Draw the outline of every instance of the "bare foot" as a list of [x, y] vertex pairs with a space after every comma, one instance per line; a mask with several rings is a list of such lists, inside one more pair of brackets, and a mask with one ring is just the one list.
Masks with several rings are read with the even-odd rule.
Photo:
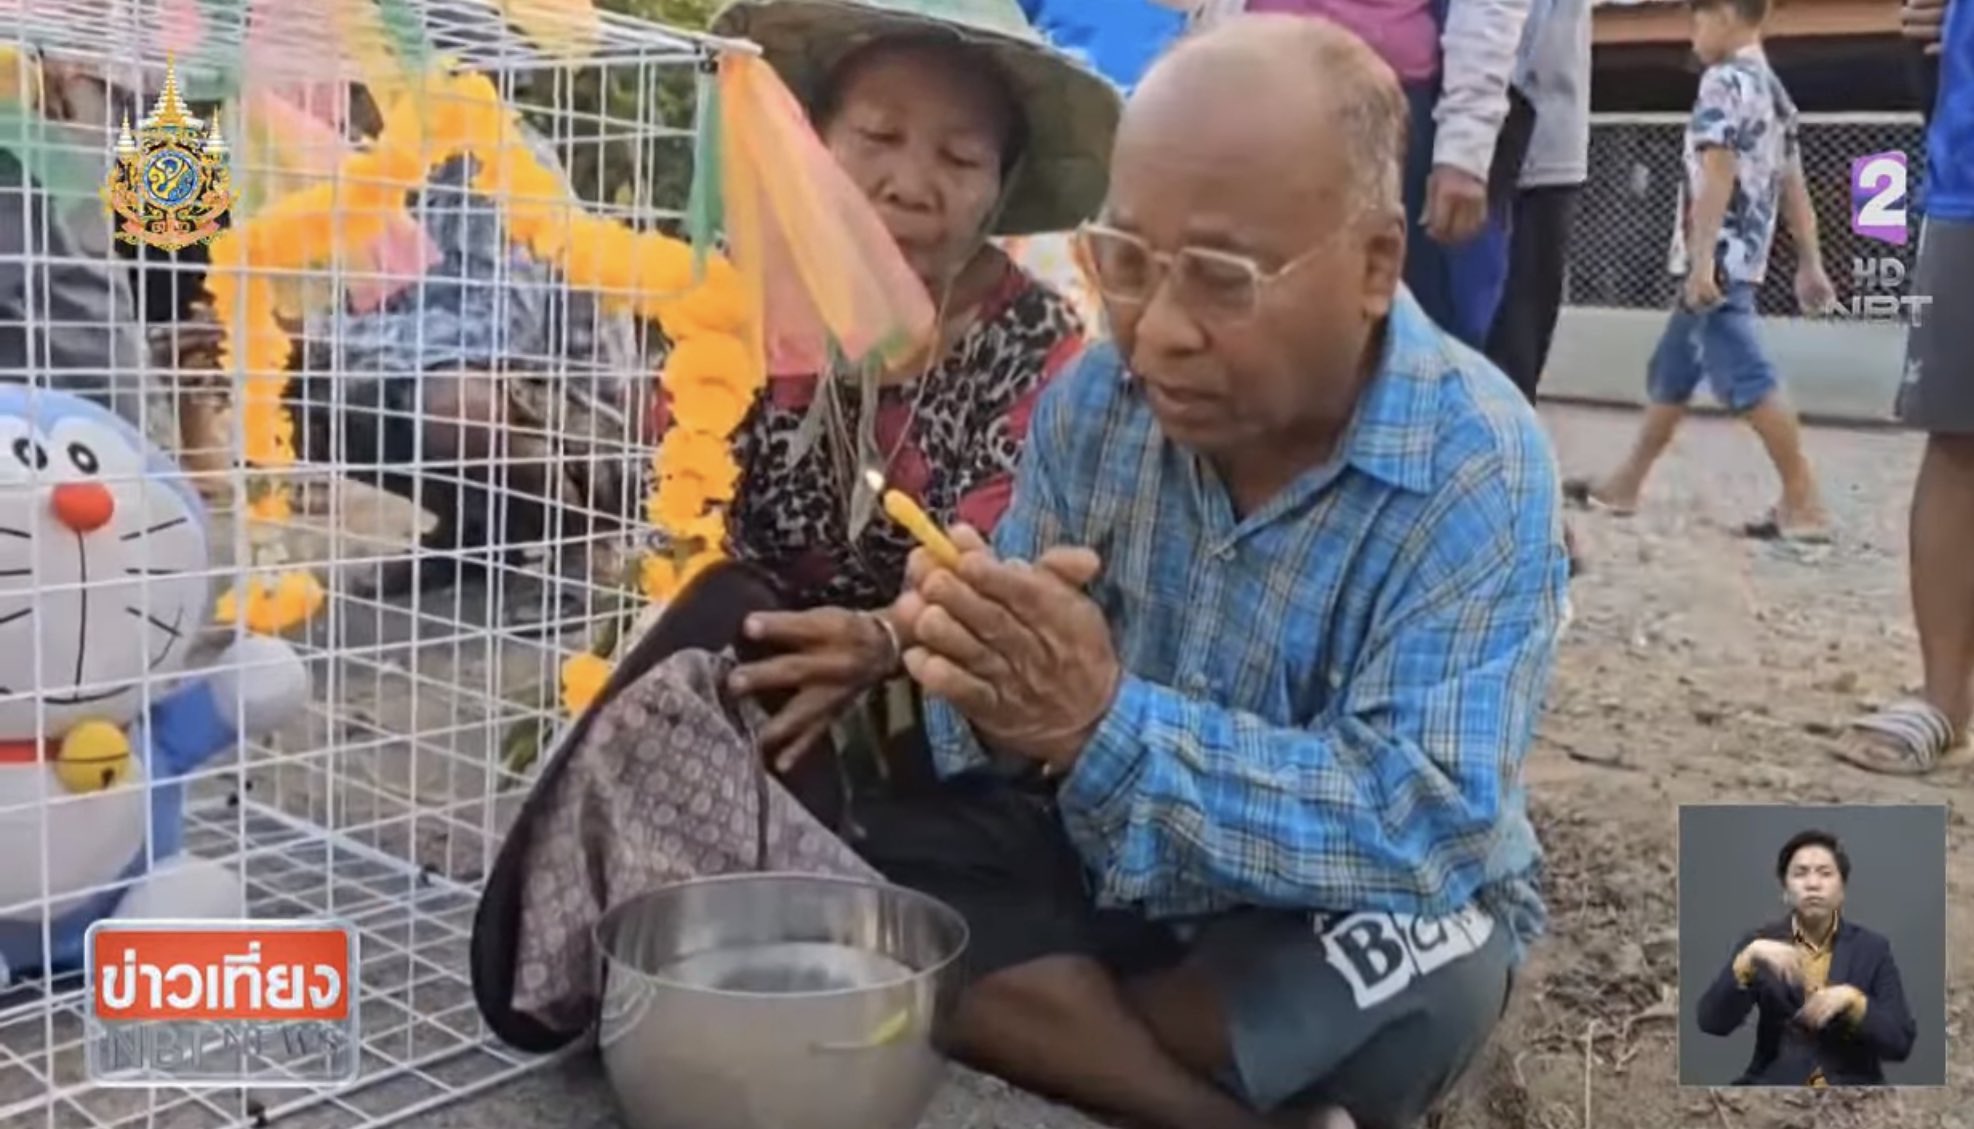
[[1562, 484], [1565, 500], [1581, 508], [1602, 511], [1617, 516], [1630, 516], [1635, 513], [1639, 502], [1638, 492], [1634, 489], [1627, 492], [1615, 489], [1609, 483], [1595, 483], [1587, 479], [1576, 478], [1567, 480]]
[[1810, 530], [1827, 530], [1829, 525], [1828, 514], [1820, 504], [1811, 503], [1806, 505], [1779, 504], [1774, 511], [1777, 523], [1784, 531], [1791, 532]]
[[1808, 544], [1821, 544], [1831, 541], [1831, 532], [1827, 517], [1820, 507], [1788, 511], [1778, 505], [1760, 519], [1745, 524], [1742, 529], [1743, 536], [1758, 540], [1798, 542]]
[[1330, 1108], [1320, 1110], [1314, 1113], [1308, 1123], [1307, 1129], [1356, 1129], [1354, 1119], [1345, 1111], [1339, 1108]]

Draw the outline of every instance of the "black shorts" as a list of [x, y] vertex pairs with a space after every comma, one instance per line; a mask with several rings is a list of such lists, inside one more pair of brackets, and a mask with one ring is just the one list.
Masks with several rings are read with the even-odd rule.
[[1901, 423], [1929, 434], [1974, 435], [1974, 288], [1965, 283], [1974, 276], [1974, 224], [1928, 218], [1921, 229], [1917, 264], [1910, 289], [1912, 294], [1930, 296], [1931, 304], [1918, 312], [1918, 322], [1908, 330], [1906, 365], [1895, 408]]
[[1384, 913], [1323, 914], [1250, 909], [1180, 922], [1153, 921], [1130, 910], [1099, 908], [1093, 884], [1048, 795], [983, 774], [952, 781], [935, 795], [857, 806], [845, 836], [887, 879], [941, 899], [966, 918], [971, 934], [962, 974], [971, 980], [1049, 956], [1086, 955], [1124, 981], [1187, 961], [1212, 977], [1229, 1018], [1234, 1075], [1218, 1081], [1263, 1112], [1315, 1104], [1340, 1105], [1366, 1127], [1413, 1125], [1465, 1070], [1497, 1023], [1505, 1004], [1515, 955], [1510, 931], [1475, 909], [1432, 922]]
[[1167, 930], [1130, 911], [1096, 909], [1094, 889], [1048, 795], [986, 774], [959, 778], [929, 795], [892, 802], [858, 804], [846, 837], [864, 858], [894, 882], [937, 897], [959, 911], [969, 922], [970, 940], [963, 967], [969, 980], [1052, 955], [1092, 956], [1124, 979], [1169, 966], [1185, 956], [1185, 947]]

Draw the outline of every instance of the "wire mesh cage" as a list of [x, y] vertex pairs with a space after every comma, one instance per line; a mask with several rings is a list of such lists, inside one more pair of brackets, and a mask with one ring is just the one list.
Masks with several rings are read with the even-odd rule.
[[[1577, 207], [1570, 238], [1566, 304], [1639, 309], [1671, 309], [1680, 282], [1668, 272], [1668, 259], [1684, 169], [1682, 153], [1685, 114], [1602, 114], [1593, 116], [1588, 179]], [[1916, 247], [1868, 242], [1850, 228], [1850, 172], [1852, 160], [1872, 154], [1898, 152], [1908, 155], [1911, 189], [1920, 190], [1925, 160], [1924, 128], [1918, 114], [1843, 113], [1802, 115], [1800, 141], [1805, 173], [1815, 207], [1825, 265], [1842, 299], [1855, 290], [1851, 274], [1853, 258], [1897, 258], [1910, 270]], [[1794, 316], [1799, 312], [1794, 293], [1795, 251], [1789, 236], [1778, 233], [1765, 281], [1757, 293], [1757, 310], [1771, 316]]]
[[[564, 657], [630, 617], [654, 449], [646, 422], [667, 337], [648, 310], [704, 271], [683, 241], [638, 242], [646, 233], [678, 233], [694, 172], [695, 107], [716, 42], [617, 17], [571, 18], [564, 5], [470, 0], [0, 0], [0, 507], [0, 1126], [380, 1125], [496, 1083], [531, 1064], [486, 1039], [468, 985], [466, 946], [477, 892], [520, 777], [564, 715], [556, 681]], [[101, 916], [240, 917], [347, 921], [359, 939], [360, 1078], [344, 1085], [314, 1078], [307, 1063], [254, 1054], [258, 1082], [216, 1089], [104, 1087], [87, 1076], [81, 926]]]

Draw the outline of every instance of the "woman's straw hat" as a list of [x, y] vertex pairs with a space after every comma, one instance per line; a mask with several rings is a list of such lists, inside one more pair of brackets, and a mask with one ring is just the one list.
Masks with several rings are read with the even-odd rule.
[[957, 41], [980, 48], [999, 64], [1026, 118], [1027, 144], [993, 234], [1014, 235], [1070, 230], [1096, 213], [1105, 196], [1110, 151], [1123, 101], [1115, 85], [1089, 67], [1051, 46], [1028, 20], [1017, 0], [734, 0], [715, 17], [712, 30], [720, 36], [753, 40], [799, 100], [810, 106], [835, 68], [852, 50], [890, 35], [950, 32]]

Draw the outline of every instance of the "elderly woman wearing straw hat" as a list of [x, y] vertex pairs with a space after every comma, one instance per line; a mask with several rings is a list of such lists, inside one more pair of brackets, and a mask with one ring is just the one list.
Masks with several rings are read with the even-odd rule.
[[753, 661], [735, 672], [735, 692], [760, 696], [775, 714], [762, 738], [768, 755], [790, 766], [827, 734], [855, 701], [887, 702], [885, 709], [849, 711], [869, 735], [910, 730], [914, 711], [907, 696], [868, 694], [900, 673], [898, 639], [884, 611], [900, 590], [911, 537], [874, 510], [868, 471], [915, 498], [939, 521], [990, 528], [1006, 506], [1033, 399], [1083, 342], [1082, 324], [1070, 303], [1008, 259], [990, 237], [1072, 229], [1095, 212], [1105, 193], [1109, 150], [1121, 104], [1113, 84], [1049, 46], [1010, 0], [737, 0], [715, 17], [715, 33], [754, 41], [807, 110], [820, 137], [870, 202], [939, 309], [943, 335], [930, 360], [890, 378], [775, 377], [736, 441], [743, 477], [731, 514], [734, 551], [758, 585], [753, 598], [736, 602], [722, 585], [695, 585], [678, 602], [724, 593], [719, 607], [684, 613], [705, 626], [688, 641], [718, 649], [743, 628]]

